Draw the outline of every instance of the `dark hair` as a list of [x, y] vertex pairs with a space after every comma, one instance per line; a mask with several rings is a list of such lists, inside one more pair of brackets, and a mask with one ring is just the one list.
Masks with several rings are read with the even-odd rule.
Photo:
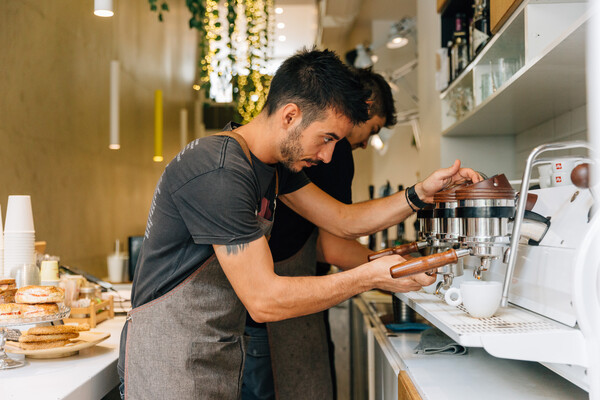
[[366, 69], [356, 69], [355, 72], [358, 78], [365, 88], [371, 91], [371, 95], [370, 99], [372, 102], [369, 114], [371, 118], [376, 115], [377, 115], [385, 119], [385, 127], [389, 128], [395, 125], [397, 121], [396, 116], [395, 104], [391, 89], [386, 80], [380, 74], [374, 73], [370, 67]]
[[370, 94], [369, 90], [365, 90], [355, 74], [345, 65], [341, 61], [333, 51], [325, 50], [321, 51], [313, 49], [309, 51], [305, 48], [283, 62], [271, 81], [268, 95], [265, 105], [267, 115], [271, 115], [278, 109], [288, 103], [294, 103], [299, 107], [302, 113], [302, 122], [300, 126], [303, 130], [311, 123], [324, 117], [327, 110], [332, 109], [347, 117], [354, 125], [363, 123], [369, 119], [367, 101]]

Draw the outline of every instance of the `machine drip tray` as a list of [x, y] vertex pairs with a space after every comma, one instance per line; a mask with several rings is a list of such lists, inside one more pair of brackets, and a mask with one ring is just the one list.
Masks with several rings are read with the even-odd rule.
[[396, 293], [397, 296], [430, 322], [458, 343], [467, 347], [482, 347], [493, 356], [510, 359], [588, 366], [588, 357], [585, 351], [585, 340], [579, 328], [572, 328], [537, 314], [513, 305], [499, 309], [495, 316], [488, 318], [472, 318], [462, 305], [457, 307], [448, 305], [441, 295], [430, 294], [422, 290], [418, 292]]

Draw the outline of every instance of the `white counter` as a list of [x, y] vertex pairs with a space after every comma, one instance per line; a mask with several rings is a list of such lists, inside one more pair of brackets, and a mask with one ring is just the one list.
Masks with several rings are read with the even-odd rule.
[[[0, 391], [2, 400], [47, 399], [89, 400], [100, 399], [112, 389], [119, 384], [117, 368], [120, 334], [126, 318], [123, 316], [101, 322], [93, 331], [111, 333], [110, 337], [96, 346], [82, 350], [76, 356], [54, 359], [37, 359], [25, 358], [27, 364], [23, 367], [7, 370], [0, 370]], [[17, 358], [16, 354], [10, 357]]]
[[[389, 333], [367, 304], [371, 302], [391, 302], [391, 298], [387, 299], [376, 292], [359, 295], [357, 306], [370, 319], [375, 342], [379, 345], [384, 356], [396, 376], [405, 370], [422, 399], [442, 400], [483, 398], [484, 399], [567, 399], [571, 400], [588, 398], [588, 393], [540, 364], [535, 362], [502, 359], [494, 357], [481, 348], [469, 348], [467, 355], [452, 355], [442, 354], [420, 355], [414, 354], [414, 349], [420, 341], [420, 333]], [[384, 386], [397, 385], [397, 381], [390, 383], [380, 383]]]

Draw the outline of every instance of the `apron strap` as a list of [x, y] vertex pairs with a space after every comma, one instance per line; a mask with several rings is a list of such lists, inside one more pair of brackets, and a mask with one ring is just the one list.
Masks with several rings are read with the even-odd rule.
[[252, 166], [253, 164], [250, 151], [246, 141], [245, 140], [239, 133], [232, 131], [222, 131], [224, 132], [219, 132], [212, 135], [219, 136], [225, 136], [233, 138], [241, 147], [244, 153]]
[[[232, 131], [222, 131], [224, 132], [219, 132], [212, 135], [219, 136], [225, 136], [233, 138], [241, 147], [244, 153], [252, 166], [253, 164], [250, 151], [246, 141], [239, 133]], [[279, 191], [279, 175], [277, 165], [275, 168], [275, 177], [276, 181], [275, 192], [275, 199], [277, 199]]]

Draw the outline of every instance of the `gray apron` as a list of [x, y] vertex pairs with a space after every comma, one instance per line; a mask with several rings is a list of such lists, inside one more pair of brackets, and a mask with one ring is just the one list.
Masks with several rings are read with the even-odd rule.
[[[282, 400], [315, 399], [324, 400], [333, 399], [333, 389], [331, 378], [327, 339], [323, 312], [267, 324], [276, 398]], [[315, 230], [303, 247], [296, 255], [275, 264], [275, 271], [278, 275], [289, 276], [315, 276], [317, 263], [316, 254], [316, 242], [319, 230]]]
[[[238, 399], [241, 393], [242, 375], [246, 349], [244, 334], [246, 310], [233, 289], [214, 254], [183, 282], [164, 295], [129, 312], [127, 321], [128, 325], [125, 358], [125, 399]], [[230, 136], [237, 140], [252, 163], [247, 145], [239, 135], [229, 132], [220, 134]], [[258, 216], [262, 232], [268, 235], [273, 223]]]

